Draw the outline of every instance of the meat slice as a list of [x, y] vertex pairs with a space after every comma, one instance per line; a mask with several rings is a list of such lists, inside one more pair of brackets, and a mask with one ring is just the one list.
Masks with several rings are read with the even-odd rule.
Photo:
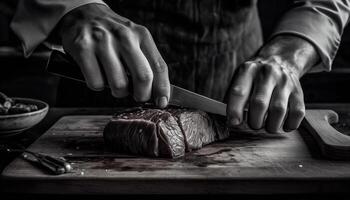
[[138, 109], [115, 115], [107, 125], [104, 130], [104, 137], [106, 145], [113, 151], [120, 152], [129, 153], [154, 157], [160, 157], [173, 158], [183, 156], [185, 152], [200, 148], [205, 145], [215, 141], [224, 139], [229, 136], [228, 130], [217, 120], [211, 117], [205, 112], [193, 110], [177, 108], [171, 108], [166, 110], [152, 109]]
[[144, 110], [138, 110], [131, 112], [124, 113], [114, 116], [104, 129], [104, 137], [106, 145], [112, 150], [116, 152], [123, 152], [154, 157], [169, 157], [174, 158], [183, 155], [185, 151], [184, 137], [179, 126], [178, 125], [176, 119], [169, 112], [157, 109], [148, 109]]
[[227, 138], [229, 135], [229, 131], [226, 129], [224, 124], [219, 122], [216, 118], [210, 116], [206, 113], [202, 111], [197, 110], [181, 109], [169, 109], [168, 111], [175, 116], [185, 138], [186, 151], [189, 151], [202, 148], [203, 146], [211, 143], [215, 141], [221, 140]]

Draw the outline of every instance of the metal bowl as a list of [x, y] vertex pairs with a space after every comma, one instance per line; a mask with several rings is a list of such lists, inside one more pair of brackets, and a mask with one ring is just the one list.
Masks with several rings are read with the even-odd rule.
[[39, 110], [36, 111], [18, 114], [16, 114], [0, 115], [0, 137], [7, 137], [15, 135], [20, 133], [32, 127], [42, 121], [47, 114], [49, 108], [48, 104], [42, 101], [34, 99], [26, 98], [11, 98], [13, 99], [18, 103], [28, 104], [32, 104], [37, 106]]

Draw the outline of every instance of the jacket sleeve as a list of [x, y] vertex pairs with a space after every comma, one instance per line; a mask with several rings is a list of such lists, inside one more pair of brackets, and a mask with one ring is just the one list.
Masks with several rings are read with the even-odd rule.
[[21, 0], [18, 5], [16, 12], [11, 22], [10, 26], [12, 30], [17, 36], [21, 41], [24, 54], [25, 57], [28, 57], [34, 51], [37, 46], [45, 41], [63, 16], [70, 11], [77, 7], [91, 3], [95, 3], [106, 4], [101, 0]]
[[350, 1], [346, 0], [300, 0], [295, 2], [293, 8], [288, 11], [279, 22], [272, 35], [272, 37], [281, 34], [293, 34], [303, 38], [312, 43], [317, 50], [321, 60], [319, 64], [313, 67], [311, 71], [330, 71], [332, 63], [338, 49], [343, 31], [349, 20], [350, 8]]

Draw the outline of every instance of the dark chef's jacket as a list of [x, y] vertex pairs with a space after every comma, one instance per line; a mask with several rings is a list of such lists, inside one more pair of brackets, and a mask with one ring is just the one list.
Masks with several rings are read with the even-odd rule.
[[[113, 1], [109, 5], [115, 12], [139, 24], [146, 26], [152, 34], [159, 50], [169, 67], [169, 74], [172, 83], [216, 99], [222, 100], [237, 65], [243, 62], [254, 54], [262, 44], [262, 36], [256, 3], [256, 0], [119, 0]], [[280, 20], [270, 38], [280, 34], [291, 34], [305, 39], [312, 43], [317, 49], [321, 59], [318, 65], [313, 67], [314, 71], [329, 71], [338, 48], [343, 30], [348, 21], [350, 10], [349, 1], [331, 0], [301, 0], [295, 2], [291, 8]], [[49, 35], [59, 21], [66, 13], [75, 8], [88, 3], [105, 3], [99, 0], [23, 0], [19, 5], [15, 16], [11, 24], [11, 28], [21, 40], [25, 55], [29, 56], [34, 49], [41, 43], [46, 42]]]

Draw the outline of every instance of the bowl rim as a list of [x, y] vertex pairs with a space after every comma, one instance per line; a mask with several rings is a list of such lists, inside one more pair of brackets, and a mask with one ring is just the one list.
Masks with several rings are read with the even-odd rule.
[[44, 107], [35, 111], [31, 112], [22, 113], [18, 114], [12, 114], [0, 115], [0, 119], [16, 118], [21, 117], [35, 115], [44, 112], [48, 110], [49, 106], [46, 102], [36, 99], [31, 98], [15, 97], [11, 97], [11, 99], [18, 100], [26, 100], [36, 102], [34, 103], [39, 103], [44, 105]]

